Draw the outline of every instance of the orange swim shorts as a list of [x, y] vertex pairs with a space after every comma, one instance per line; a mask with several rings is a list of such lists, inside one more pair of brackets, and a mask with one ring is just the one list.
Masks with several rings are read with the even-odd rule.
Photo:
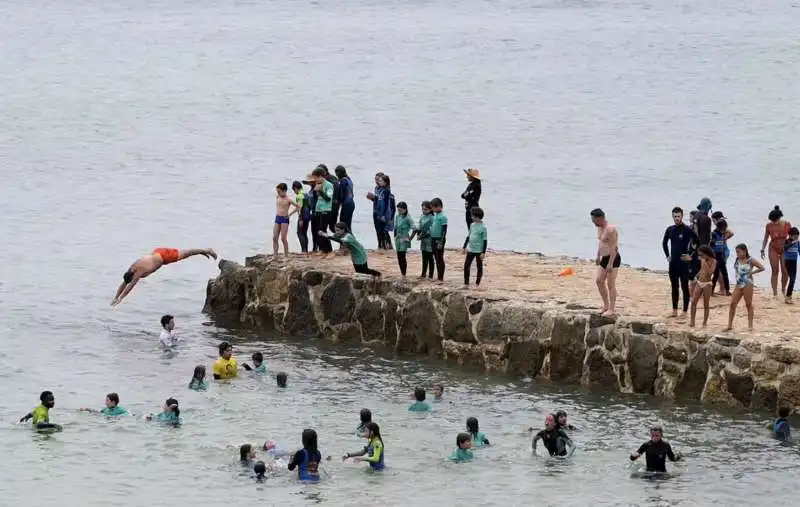
[[180, 250], [173, 248], [155, 248], [152, 253], [158, 255], [162, 258], [164, 265], [174, 263], [180, 260]]

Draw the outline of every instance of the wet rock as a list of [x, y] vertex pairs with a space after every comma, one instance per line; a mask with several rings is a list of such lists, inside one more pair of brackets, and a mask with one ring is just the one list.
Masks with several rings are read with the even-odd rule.
[[450, 340], [443, 340], [443, 353], [444, 357], [447, 361], [454, 362], [462, 366], [474, 368], [480, 368], [485, 370], [485, 362], [483, 353], [480, 345], [457, 342]]
[[288, 291], [288, 306], [282, 322], [282, 327], [286, 333], [296, 335], [318, 335], [319, 328], [309, 294], [308, 286], [303, 281], [293, 281], [289, 284]]
[[782, 376], [779, 381], [778, 388], [778, 398], [780, 406], [786, 405], [792, 407], [800, 407], [800, 374], [795, 373]]
[[386, 342], [394, 345], [398, 339], [398, 324], [400, 321], [400, 307], [397, 301], [392, 298], [386, 298], [384, 301], [384, 334]]
[[356, 320], [360, 325], [365, 340], [370, 341], [374, 340], [381, 341], [385, 341], [386, 337], [384, 327], [384, 305], [382, 300], [365, 297], [359, 301], [355, 312]]
[[775, 360], [776, 361], [788, 364], [796, 364], [800, 363], [800, 350], [794, 346], [789, 346], [782, 344], [777, 344], [773, 345], [768, 345], [764, 347], [764, 353], [766, 358]]
[[483, 310], [484, 302], [481, 298], [481, 300], [477, 300], [473, 302], [469, 305], [469, 311], [470, 315], [477, 315]]
[[550, 379], [556, 381], [579, 381], [582, 375], [585, 352], [585, 346], [586, 320], [581, 317], [562, 318], [554, 318], [554, 324], [550, 344]]
[[466, 343], [477, 343], [472, 330], [472, 326], [464, 296], [456, 293], [451, 296], [448, 302], [444, 320], [443, 334], [446, 339]]
[[686, 364], [688, 360], [688, 354], [686, 350], [671, 344], [665, 347], [662, 352], [662, 355], [664, 359], [675, 362], [681, 364]]
[[654, 334], [654, 327], [653, 323], [647, 322], [635, 321], [631, 321], [631, 329], [633, 333], [640, 334]]
[[321, 304], [323, 315], [327, 322], [332, 325], [336, 325], [352, 321], [356, 304], [356, 300], [350, 280], [344, 277], [335, 277], [322, 293], [321, 300]]
[[750, 366], [752, 372], [755, 377], [762, 380], [775, 381], [783, 374], [787, 367], [784, 363], [779, 362], [773, 359], [761, 358], [763, 359], [752, 360]]
[[684, 373], [684, 368], [677, 364], [673, 362], [666, 360], [662, 362], [661, 368], [662, 372], [674, 377], [678, 378]]
[[634, 392], [652, 394], [653, 390], [653, 386], [658, 370], [658, 351], [651, 338], [647, 335], [632, 334], [629, 340], [628, 351], [628, 363], [630, 370], [632, 385]]
[[733, 351], [730, 347], [721, 346], [717, 343], [712, 341], [712, 342], [707, 343], [706, 348], [707, 353], [709, 357], [717, 361], [728, 362], [732, 360]]
[[247, 304], [241, 314], [241, 322], [246, 325], [266, 331], [271, 331], [275, 330], [275, 321], [273, 307], [265, 305], [259, 305]]
[[541, 312], [529, 307], [511, 305], [504, 308], [502, 315], [501, 326], [501, 339], [510, 338], [513, 340], [526, 339], [532, 336], [539, 327], [544, 312]]
[[362, 341], [362, 332], [358, 323], [343, 323], [335, 327], [336, 341], [346, 343], [348, 342], [353, 343], [358, 343]]
[[280, 303], [287, 300], [288, 292], [289, 280], [285, 273], [277, 269], [267, 269], [260, 272], [255, 282], [255, 288], [257, 295], [257, 299], [260, 304], [267, 304], [271, 305]]
[[705, 390], [701, 399], [707, 403], [729, 406], [737, 406], [737, 401], [728, 393], [724, 379], [718, 373], [712, 373], [707, 380]]
[[778, 405], [778, 390], [774, 383], [758, 382], [755, 386], [752, 397], [751, 403], [751, 407], [756, 410], [762, 410], [774, 413], [777, 411]]
[[324, 278], [322, 273], [318, 271], [307, 271], [302, 275], [302, 279], [307, 285], [312, 286], [316, 286], [322, 284]]
[[705, 350], [701, 348], [694, 356], [686, 369], [682, 378], [675, 390], [677, 397], [700, 400], [707, 380], [709, 368], [706, 356]]
[[397, 352], [407, 352], [426, 353], [433, 356], [440, 355], [442, 351], [441, 323], [432, 300], [426, 293], [414, 292], [409, 296], [403, 309], [399, 335], [396, 348]]
[[726, 369], [724, 372], [724, 377], [727, 391], [744, 407], [749, 407], [752, 400], [754, 386], [754, 382], [749, 374], [734, 373], [733, 371]]
[[502, 339], [502, 331], [503, 327], [502, 322], [503, 318], [502, 311], [493, 305], [485, 305], [484, 309], [480, 316], [477, 326], [477, 339], [482, 342]]
[[527, 341], [513, 342], [509, 343], [507, 371], [520, 376], [535, 377], [540, 374], [547, 350], [546, 346], [538, 340], [525, 340]]
[[608, 388], [617, 388], [618, 379], [612, 363], [606, 359], [602, 349], [596, 348], [589, 351], [583, 368], [582, 383], [586, 385], [596, 385]]
[[507, 367], [507, 355], [510, 343], [508, 340], [502, 340], [504, 341], [485, 342], [481, 345], [484, 357], [486, 371], [489, 372], [493, 371], [500, 372], [505, 372]]
[[740, 368], [745, 370], [750, 368], [752, 361], [752, 357], [751, 353], [744, 348], [740, 346], [733, 349], [732, 357], [732, 361], [734, 365]]
[[605, 316], [598, 313], [592, 313], [589, 317], [589, 327], [592, 328], [604, 326], [608, 325], [612, 325], [616, 322], [616, 318]]
[[713, 337], [713, 342], [723, 347], [737, 347], [741, 343], [741, 339], [737, 338], [733, 338], [724, 336], [718, 336]]
[[605, 335], [603, 346], [609, 352], [614, 354], [621, 355], [625, 352], [629, 338], [632, 333], [625, 329], [613, 329]]

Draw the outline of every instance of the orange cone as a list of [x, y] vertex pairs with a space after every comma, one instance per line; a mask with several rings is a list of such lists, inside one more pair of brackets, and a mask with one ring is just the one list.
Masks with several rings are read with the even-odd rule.
[[560, 277], [565, 277], [572, 276], [575, 274], [574, 269], [570, 266], [566, 266], [568, 267], [563, 268], [559, 274], [557, 275]]

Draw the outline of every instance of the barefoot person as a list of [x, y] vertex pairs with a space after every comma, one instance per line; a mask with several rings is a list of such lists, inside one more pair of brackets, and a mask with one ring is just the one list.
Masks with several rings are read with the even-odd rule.
[[[279, 251], [279, 247], [278, 243], [279, 237], [283, 245], [285, 258], [289, 256], [288, 233], [291, 215], [299, 211], [302, 207], [295, 202], [296, 201], [287, 195], [288, 187], [286, 183], [281, 183], [276, 186], [276, 215], [273, 230], [273, 250], [274, 258], [278, 259]], [[293, 208], [290, 213], [290, 208]]]
[[662, 242], [662, 247], [669, 266], [669, 275], [672, 292], [672, 318], [678, 317], [679, 285], [683, 295], [683, 315], [685, 316], [689, 308], [689, 277], [691, 257], [689, 251], [691, 243], [697, 241], [697, 237], [692, 229], [683, 222], [683, 210], [679, 207], [674, 207], [671, 212], [674, 223], [665, 230]]
[[748, 329], [752, 331], [754, 317], [753, 302], [753, 275], [757, 274], [765, 270], [763, 265], [758, 261], [750, 257], [746, 244], [738, 244], [735, 249], [736, 259], [734, 263], [734, 274], [736, 282], [735, 288], [733, 292], [729, 313], [728, 326], [724, 331], [731, 331], [733, 328], [733, 321], [736, 313], [736, 309], [740, 299], [744, 298], [747, 309], [748, 319]]
[[779, 272], [781, 276], [781, 294], [785, 294], [787, 284], [789, 276], [785, 266], [783, 253], [786, 240], [789, 236], [789, 231], [792, 225], [787, 221], [783, 219], [783, 213], [779, 206], [775, 206], [773, 210], [768, 214], [769, 221], [766, 225], [761, 251], [761, 259], [765, 260], [765, 252], [769, 241], [769, 252], [768, 256], [771, 269], [771, 284], [774, 298], [778, 296], [777, 288]]
[[596, 282], [603, 304], [602, 315], [614, 315], [617, 292], [616, 287], [616, 280], [621, 261], [621, 257], [619, 253], [619, 235], [616, 227], [608, 223], [604, 211], [598, 208], [590, 212], [592, 222], [598, 229], [598, 248], [596, 262], [598, 266]]
[[110, 306], [115, 306], [122, 302], [133, 289], [140, 279], [145, 278], [155, 272], [160, 268], [165, 265], [174, 263], [192, 256], [201, 255], [207, 258], [217, 259], [217, 255], [213, 249], [196, 249], [180, 250], [173, 248], [156, 248], [151, 254], [143, 256], [133, 263], [124, 274], [123, 281], [119, 287], [113, 300]]
[[689, 326], [694, 328], [697, 309], [700, 299], [703, 298], [704, 308], [704, 312], [703, 327], [707, 325], [710, 311], [709, 306], [712, 290], [712, 280], [716, 271], [716, 260], [714, 251], [707, 245], [701, 245], [698, 250], [698, 254], [700, 265], [699, 271], [694, 282], [691, 300], [691, 313]]

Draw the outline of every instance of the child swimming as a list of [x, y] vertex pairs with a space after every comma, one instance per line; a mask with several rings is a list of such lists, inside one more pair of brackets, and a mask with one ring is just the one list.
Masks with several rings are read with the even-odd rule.
[[159, 338], [159, 341], [165, 349], [169, 349], [175, 347], [180, 340], [176, 333], [174, 332], [175, 324], [174, 317], [171, 315], [163, 315], [160, 320], [162, 328]]
[[286, 373], [284, 372], [279, 372], [276, 377], [277, 385], [280, 388], [286, 388], [287, 386], [287, 381], [288, 377]]
[[457, 447], [449, 457], [450, 460], [457, 462], [472, 460], [474, 456], [470, 450], [472, 443], [469, 433], [459, 433], [456, 440], [457, 444]]
[[298, 479], [302, 481], [310, 481], [314, 482], [319, 480], [319, 464], [322, 460], [322, 455], [318, 449], [317, 434], [315, 430], [311, 429], [304, 429], [302, 435], [302, 440], [303, 448], [297, 451], [288, 465], [288, 471], [294, 471], [297, 467], [298, 473]]
[[470, 436], [472, 442], [471, 447], [477, 448], [491, 445], [489, 441], [483, 433], [479, 431], [479, 424], [477, 418], [473, 417], [469, 417], [466, 421], [466, 428]]
[[265, 442], [262, 449], [268, 453], [271, 456], [275, 458], [281, 458], [288, 455], [287, 452], [277, 447], [277, 443], [273, 440], [269, 440]]
[[788, 418], [791, 410], [787, 407], [781, 407], [779, 410], [779, 417], [771, 426], [773, 437], [779, 440], [789, 440], [791, 437], [791, 427]]
[[197, 365], [194, 370], [193, 376], [189, 384], [189, 389], [199, 391], [204, 391], [207, 389], [208, 385], [205, 379], [206, 374], [206, 370], [205, 366], [201, 365]]
[[259, 461], [255, 463], [253, 469], [254, 473], [254, 477], [257, 482], [262, 482], [266, 479], [266, 475], [267, 469], [266, 465], [263, 461]]
[[162, 423], [167, 424], [176, 425], [180, 424], [180, 410], [178, 401], [174, 398], [168, 398], [165, 403], [161, 412], [155, 415], [151, 414], [145, 418], [149, 421], [155, 420]]
[[383, 470], [385, 467], [385, 457], [384, 446], [378, 424], [370, 422], [365, 425], [363, 434], [364, 438], [368, 439], [368, 443], [363, 450], [355, 453], [347, 453], [342, 459], [357, 458], [358, 461], [364, 461], [368, 462], [372, 470]]
[[88, 408], [84, 408], [78, 409], [81, 411], [97, 413], [110, 417], [131, 415], [127, 410], [119, 405], [119, 397], [117, 393], [110, 393], [106, 396], [104, 409], [99, 410]]
[[442, 384], [440, 383], [434, 383], [433, 386], [434, 402], [442, 401], [443, 397], [443, 391], [444, 389]]
[[563, 430], [575, 431], [578, 429], [572, 425], [568, 423], [567, 414], [564, 410], [558, 410], [555, 415], [555, 419], [557, 428]]
[[408, 411], [417, 412], [426, 412], [432, 410], [429, 404], [425, 403], [426, 395], [425, 389], [420, 387], [416, 387], [414, 391], [414, 396], [416, 401], [409, 406]]
[[31, 420], [33, 428], [38, 431], [60, 431], [63, 429], [61, 425], [49, 422], [49, 410], [53, 408], [55, 404], [54, 394], [50, 391], [43, 391], [40, 395], [40, 405], [35, 408], [29, 413], [21, 418], [18, 422], [23, 423]]
[[267, 374], [267, 368], [263, 358], [263, 354], [260, 352], [254, 352], [251, 357], [254, 366], [252, 367], [246, 363], [243, 363], [243, 368], [247, 371], [254, 371], [258, 373]]
[[244, 444], [240, 446], [240, 455], [239, 460], [242, 465], [249, 467], [251, 466], [252, 462], [256, 457], [256, 454], [251, 444]]
[[356, 433], [360, 435], [364, 432], [365, 428], [368, 423], [372, 422], [372, 414], [370, 410], [366, 408], [360, 410], [360, 423], [356, 429]]

